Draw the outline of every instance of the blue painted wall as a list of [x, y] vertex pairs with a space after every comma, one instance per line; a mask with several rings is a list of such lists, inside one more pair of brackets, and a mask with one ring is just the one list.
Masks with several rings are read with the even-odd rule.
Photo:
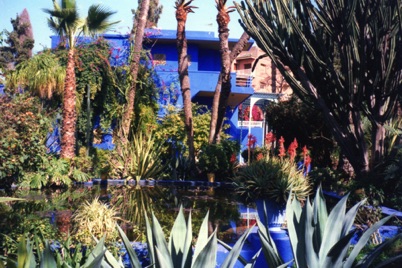
[[[191, 94], [193, 99], [199, 92], [214, 92], [221, 67], [219, 47], [219, 39], [210, 32], [188, 31], [186, 35], [188, 43], [188, 53], [190, 56], [189, 74], [191, 87]], [[161, 95], [159, 101], [161, 105], [174, 104], [181, 107], [182, 101], [177, 70], [178, 66], [177, 62], [178, 58], [176, 44], [176, 30], [158, 30], [148, 29], [146, 32], [146, 39], [144, 43], [144, 48], [149, 50], [153, 58], [157, 54], [164, 54], [166, 59], [165, 63], [154, 67], [159, 77], [157, 84], [160, 88]], [[111, 64], [116, 65], [126, 64], [128, 60], [130, 46], [129, 35], [105, 34], [103, 37], [110, 42], [112, 47]], [[237, 107], [227, 108], [227, 116], [230, 127], [228, 133], [245, 147], [247, 142], [248, 127], [238, 128], [238, 111]], [[236, 87], [236, 73], [232, 73], [232, 94], [238, 93], [252, 95], [254, 90], [250, 87]], [[201, 104], [211, 107], [212, 101], [212, 97], [197, 97], [196, 101]], [[60, 38], [56, 36], [52, 36], [52, 48], [57, 47]], [[229, 44], [233, 45], [239, 40], [235, 39], [229, 39]], [[78, 42], [88, 42], [89, 38], [81, 38]], [[160, 116], [164, 113], [161, 107]], [[262, 141], [261, 137], [258, 137], [258, 142]], [[256, 134], [260, 133], [262, 131], [257, 131]], [[249, 42], [251, 47], [252, 41]]]

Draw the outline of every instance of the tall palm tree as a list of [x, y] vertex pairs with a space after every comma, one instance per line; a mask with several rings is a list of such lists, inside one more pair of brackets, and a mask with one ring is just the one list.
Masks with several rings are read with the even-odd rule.
[[61, 145], [61, 158], [72, 159], [75, 155], [75, 148], [76, 140], [75, 136], [77, 119], [76, 106], [76, 88], [75, 65], [75, 47], [78, 37], [82, 34], [94, 36], [109, 29], [113, 25], [118, 22], [109, 22], [109, 18], [115, 13], [99, 5], [91, 5], [88, 10], [87, 18], [80, 18], [78, 12], [75, 0], [61, 0], [60, 4], [53, 0], [53, 10], [48, 9], [44, 9], [44, 12], [49, 14], [48, 25], [54, 32], [67, 42], [68, 46], [68, 56], [64, 89], [63, 102], [63, 113]]
[[145, 27], [147, 22], [147, 18], [150, 2], [150, 0], [142, 0], [139, 6], [139, 12], [138, 17], [136, 17], [134, 21], [135, 25], [133, 26], [134, 36], [134, 45], [133, 50], [131, 55], [130, 70], [130, 81], [131, 79], [130, 87], [128, 93], [127, 102], [123, 116], [122, 123], [120, 131], [120, 138], [123, 145], [127, 143], [127, 139], [134, 111], [134, 106], [136, 90], [137, 79], [140, 63], [140, 59], [144, 34]]
[[218, 12], [217, 17], [218, 29], [220, 42], [221, 64], [221, 70], [215, 91], [212, 105], [212, 109], [210, 127], [209, 143], [220, 142], [220, 134], [222, 129], [223, 121], [228, 103], [228, 99], [231, 91], [231, 80], [230, 71], [233, 60], [240, 54], [250, 37], [247, 33], [244, 32], [239, 40], [234, 47], [232, 51], [229, 50], [229, 42], [228, 44], [229, 30], [228, 25], [230, 21], [229, 13], [235, 11], [234, 7], [226, 7], [227, 0], [215, 0], [217, 5]]
[[187, 133], [189, 152], [189, 158], [191, 162], [194, 162], [195, 157], [194, 142], [194, 135], [193, 126], [191, 98], [190, 83], [188, 72], [187, 40], [185, 34], [185, 27], [188, 13], [193, 13], [193, 9], [197, 7], [189, 5], [194, 1], [192, 0], [188, 1], [184, 0], [179, 0], [175, 2], [176, 13], [177, 27], [177, 39], [178, 61], [178, 71], [182, 94], [183, 100], [183, 104], [185, 120], [185, 128]]

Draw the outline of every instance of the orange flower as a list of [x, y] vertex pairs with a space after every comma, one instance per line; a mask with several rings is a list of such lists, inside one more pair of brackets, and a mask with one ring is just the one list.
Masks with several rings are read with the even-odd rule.
[[256, 160], [259, 161], [263, 159], [264, 157], [262, 153], [258, 153], [257, 157], [256, 155]]
[[235, 154], [232, 154], [230, 159], [230, 163], [232, 163], [232, 164], [236, 162], [237, 158]]
[[265, 143], [268, 144], [269, 144], [275, 141], [276, 139], [275, 135], [271, 132], [270, 131], [267, 135], [266, 133], [265, 139]]
[[285, 141], [282, 135], [279, 140], [279, 152], [278, 156], [282, 158], [282, 157], [286, 156], [284, 144]]
[[304, 158], [304, 164], [307, 171], [312, 161], [311, 157], [309, 155], [305, 155], [307, 156]]
[[296, 154], [296, 150], [298, 146], [298, 144], [296, 138], [295, 138], [293, 142], [289, 145], [288, 150], [288, 151], [290, 158], [291, 161], [294, 161]]

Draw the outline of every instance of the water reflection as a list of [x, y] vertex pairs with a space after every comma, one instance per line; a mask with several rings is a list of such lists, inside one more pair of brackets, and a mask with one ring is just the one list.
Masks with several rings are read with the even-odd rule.
[[198, 233], [199, 226], [209, 209], [209, 215], [210, 231], [219, 226], [231, 226], [231, 222], [238, 222], [240, 215], [237, 202], [227, 190], [222, 190], [218, 188], [208, 187], [179, 187], [171, 185], [172, 186], [155, 186], [151, 187], [145, 186], [141, 187], [131, 186], [120, 186], [111, 188], [111, 198], [110, 203], [119, 209], [122, 213], [121, 217], [127, 221], [124, 227], [128, 230], [140, 231], [144, 229], [145, 225], [144, 211], [147, 211], [149, 216], [152, 210], [163, 227], [166, 234], [168, 235], [176, 217], [178, 209], [182, 205], [186, 212], [192, 211], [194, 233]]
[[194, 234], [198, 233], [199, 227], [209, 209], [209, 223], [211, 233], [217, 226], [221, 231], [219, 237], [224, 240], [236, 238], [240, 229], [235, 227], [239, 225], [240, 220], [239, 205], [230, 189], [200, 186], [196, 187], [171, 185], [167, 186], [156, 185], [152, 186], [136, 186], [122, 185], [116, 186], [96, 185], [89, 187], [79, 187], [67, 190], [48, 191], [15, 191], [14, 197], [29, 197], [29, 202], [16, 204], [21, 211], [21, 206], [28, 206], [30, 213], [41, 213], [46, 217], [51, 218], [52, 213], [63, 214], [63, 211], [74, 211], [86, 200], [90, 201], [96, 197], [118, 209], [122, 220], [121, 224], [130, 238], [139, 241], [145, 241], [144, 229], [145, 225], [144, 210], [149, 214], [153, 211], [164, 229], [166, 235], [169, 235], [179, 208], [182, 205], [186, 212], [192, 211]]

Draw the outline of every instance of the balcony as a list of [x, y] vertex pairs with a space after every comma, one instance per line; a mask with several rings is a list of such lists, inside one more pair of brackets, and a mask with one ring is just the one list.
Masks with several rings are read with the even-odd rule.
[[[192, 98], [194, 102], [202, 103], [207, 105], [212, 103], [212, 99], [214, 94], [219, 75], [219, 72], [213, 71], [189, 71], [190, 83]], [[250, 75], [246, 82], [238, 82], [237, 79], [236, 73], [231, 73], [231, 82], [232, 86], [231, 93], [229, 99], [228, 105], [234, 108], [254, 93], [251, 87], [251, 82]], [[177, 71], [172, 70], [170, 71], [158, 71], [158, 75], [162, 78], [168, 87], [171, 83], [177, 83], [176, 88], [180, 88]]]

